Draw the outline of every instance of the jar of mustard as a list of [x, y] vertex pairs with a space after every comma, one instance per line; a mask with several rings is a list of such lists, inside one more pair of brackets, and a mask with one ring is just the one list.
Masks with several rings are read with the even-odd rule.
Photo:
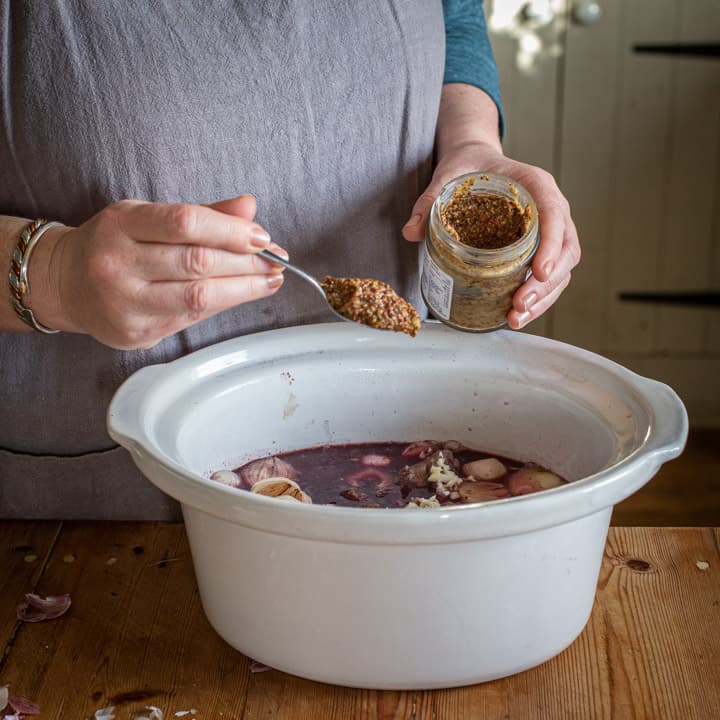
[[432, 206], [427, 225], [421, 280], [422, 297], [435, 318], [459, 330], [479, 332], [501, 328], [507, 324], [506, 316], [512, 306], [513, 295], [531, 273], [530, 264], [539, 240], [539, 226], [536, 206], [528, 191], [517, 182], [509, 177], [477, 171], [455, 178], [445, 186]]

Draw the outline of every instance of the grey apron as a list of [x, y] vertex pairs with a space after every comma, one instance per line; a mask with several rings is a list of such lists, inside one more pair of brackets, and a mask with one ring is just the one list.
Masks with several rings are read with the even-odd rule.
[[[76, 226], [114, 200], [125, 198], [165, 201], [210, 202], [251, 191], [258, 199], [258, 220], [297, 263], [315, 273], [382, 278], [419, 306], [417, 246], [404, 242], [399, 230], [430, 177], [433, 140], [444, 64], [444, 33], [441, 0], [223, 1], [158, 0], [22, 2], [0, 0], [0, 214], [51, 218]], [[329, 319], [312, 291], [290, 275], [275, 297], [236, 307], [164, 340], [149, 351], [115, 352], [86, 336], [0, 333], [2, 419], [0, 423], [0, 517], [47, 518], [179, 519], [179, 507], [140, 475], [124, 450], [113, 445], [105, 430], [105, 412], [114, 391], [129, 374], [145, 364], [165, 362], [209, 344], [255, 331]]]

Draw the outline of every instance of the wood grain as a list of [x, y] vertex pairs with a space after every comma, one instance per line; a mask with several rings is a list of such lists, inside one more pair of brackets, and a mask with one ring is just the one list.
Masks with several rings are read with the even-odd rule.
[[[707, 289], [712, 281], [712, 255], [720, 239], [720, 229], [717, 224], [719, 208], [713, 206], [720, 181], [720, 164], [716, 163], [720, 146], [720, 64], [717, 59], [695, 58], [692, 62], [674, 61], [673, 87], [670, 123], [671, 132], [667, 152], [669, 161], [663, 217], [660, 276], [660, 288], [666, 290], [683, 290]], [[660, 352], [701, 352], [707, 349], [704, 345], [704, 329], [707, 312], [695, 311], [669, 306], [659, 306], [655, 347]], [[684, 0], [677, 3], [677, 33], [674, 39], [679, 42], [698, 42], [709, 35], [720, 37], [720, 4], [715, 0]]]
[[60, 529], [60, 522], [1, 522], [0, 527], [0, 583], [3, 611], [0, 615], [0, 672], [5, 662], [5, 650], [9, 649], [19, 624], [16, 617], [15, 608], [23, 599], [24, 594], [35, 590], [51, 549]]
[[[250, 660], [226, 645], [214, 632], [202, 614], [182, 525], [136, 524], [65, 524], [38, 581], [40, 593], [71, 592], [74, 604], [68, 614], [54, 621], [21, 626], [10, 646], [0, 681], [38, 701], [43, 709], [42, 720], [90, 719], [97, 708], [115, 704], [118, 720], [133, 720], [146, 705], [158, 705], [170, 719], [176, 712], [195, 708], [199, 720], [246, 720], [269, 717], [287, 720], [322, 718], [381, 720], [577, 718], [639, 720], [663, 718], [704, 719], [716, 716], [720, 700], [720, 532], [706, 528], [611, 528], [592, 615], [584, 632], [566, 651], [539, 667], [509, 678], [460, 689], [408, 692], [384, 692], [334, 687], [275, 672], [250, 673]], [[20, 566], [11, 549], [17, 541], [51, 542], [53, 526], [0, 523], [0, 578], [14, 578], [14, 569], [26, 572], [14, 579], [13, 591], [0, 595], [0, 618], [13, 617], [17, 596], [38, 579]], [[76, 560], [69, 564], [62, 559], [72, 552]], [[697, 561], [710, 563], [706, 570], [698, 569]]]
[[616, 85], [618, 94], [611, 149], [614, 172], [609, 198], [610, 224], [607, 240], [609, 304], [609, 333], [606, 346], [616, 352], [653, 352], [654, 323], [659, 312], [652, 304], [622, 302], [617, 299], [620, 292], [645, 288], [658, 288], [659, 258], [667, 211], [662, 209], [667, 199], [667, 178], [672, 166], [668, 152], [670, 132], [670, 108], [672, 97], [673, 60], [668, 57], [633, 53], [634, 44], [659, 42], [663, 38], [674, 38], [676, 30], [676, 0], [640, 0], [622, 4], [623, 17], [619, 27], [621, 53]]

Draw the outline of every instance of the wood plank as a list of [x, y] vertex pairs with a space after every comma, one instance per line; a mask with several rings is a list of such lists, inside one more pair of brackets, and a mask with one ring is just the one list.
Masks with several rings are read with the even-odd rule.
[[637, 44], [652, 44], [675, 39], [677, 23], [676, 0], [636, 0], [626, 5], [624, 21], [619, 29], [621, 36], [622, 69], [617, 76], [619, 98], [613, 131], [612, 163], [615, 168], [608, 212], [610, 216], [607, 247], [610, 296], [608, 305], [609, 319], [608, 351], [652, 351], [657, 308], [646, 303], [619, 302], [618, 293], [630, 290], [654, 290], [659, 288], [660, 253], [664, 236], [667, 212], [664, 208], [671, 162], [667, 151], [670, 145], [670, 108], [673, 84], [673, 59], [660, 55], [635, 54], [632, 48]]
[[[715, 188], [714, 210], [711, 234], [711, 261], [709, 266], [711, 277], [707, 288], [720, 294], [720, 173]], [[703, 348], [706, 353], [720, 356], [720, 312], [716, 307], [702, 311], [705, 320], [704, 329]], [[719, 143], [715, 161], [716, 167], [720, 168], [720, 143]]]
[[610, 229], [611, 199], [616, 176], [615, 155], [615, 125], [620, 99], [618, 80], [625, 54], [620, 31], [628, 4], [620, 0], [602, 2], [603, 16], [599, 24], [587, 26], [570, 25], [567, 32], [563, 84], [562, 136], [560, 150], [559, 181], [570, 203], [582, 246], [583, 260], [573, 273], [573, 280], [554, 307], [553, 316], [554, 337], [599, 352], [607, 349], [609, 329], [608, 305], [611, 299], [607, 248]]
[[[715, 671], [720, 663], [720, 625], [717, 621], [720, 580], [720, 534], [709, 529], [611, 528], [592, 617], [579, 639], [566, 651], [542, 666], [510, 678], [465, 688], [427, 692], [381, 692], [335, 687], [292, 677], [274, 670], [250, 675], [248, 659], [225, 645], [208, 625], [200, 607], [183, 528], [179, 525], [81, 524], [64, 527], [40, 582], [40, 592], [71, 591], [75, 602], [69, 613], [59, 620], [20, 627], [1, 680], [41, 703], [44, 720], [90, 719], [97, 708], [111, 704], [118, 706], [118, 720], [131, 720], [148, 704], [160, 706], [168, 719], [177, 711], [197, 708], [197, 719], [237, 720], [264, 717], [299, 720], [322, 718], [444, 719], [528, 717], [627, 719], [671, 717], [706, 718], [720, 705], [720, 681]], [[3, 594], [1, 615], [15, 604]], [[75, 552], [76, 562], [67, 564], [61, 558]], [[705, 560], [710, 566], [701, 571], [695, 563]]]
[[[481, 717], [485, 720], [540, 717], [561, 720], [579, 718], [637, 720], [656, 720], [660, 718], [711, 718], [720, 706], [720, 680], [716, 671], [720, 660], [720, 624], [717, 619], [720, 578], [720, 558], [717, 535], [708, 529], [616, 529], [611, 529], [602, 568], [597, 598], [590, 622], [580, 637], [568, 650], [539, 667], [510, 678], [467, 688], [417, 693], [418, 717], [457, 718]], [[697, 560], [708, 560], [711, 568], [701, 572], [696, 565]]]
[[[682, 290], [707, 289], [712, 281], [712, 262], [714, 246], [717, 239], [714, 225], [716, 190], [720, 177], [720, 165], [717, 161], [720, 142], [720, 64], [717, 59], [674, 59], [674, 90], [671, 111], [671, 134], [668, 152], [670, 162], [666, 179], [666, 199], [662, 208], [663, 222], [660, 286], [662, 290]], [[702, 352], [706, 316], [701, 310], [659, 306], [655, 348], [661, 352]], [[715, 0], [677, 0], [678, 16], [677, 42], [701, 42], [710, 37], [720, 37], [720, 4]]]
[[0, 525], [0, 586], [2, 590], [4, 612], [0, 613], [0, 671], [5, 658], [5, 652], [15, 633], [18, 623], [16, 619], [15, 608], [23, 599], [24, 594], [34, 591], [61, 525], [59, 522], [16, 522], [2, 521]]
[[[111, 524], [66, 524], [38, 587], [40, 593], [70, 592], [74, 603], [67, 615], [57, 621], [22, 625], [3, 673], [3, 683], [10, 683], [14, 691], [36, 699], [44, 710], [42, 717], [60, 720], [91, 717], [96, 709], [113, 704], [123, 711], [119, 717], [134, 718], [148, 704], [162, 706], [167, 715], [194, 707], [203, 710], [202, 718], [240, 718], [249, 677], [248, 660], [225, 644], [211, 629], [201, 610], [183, 525]], [[63, 556], [72, 552], [77, 560], [71, 564], [63, 563]]]
[[[710, 718], [720, 706], [720, 680], [716, 671], [720, 661], [720, 625], [718, 621], [718, 588], [720, 584], [720, 570], [717, 531], [689, 529], [659, 530], [618, 529], [610, 534], [599, 584], [601, 612], [593, 614], [593, 627], [608, 640], [609, 651], [606, 657], [608, 695], [612, 701], [613, 717], [672, 718]], [[708, 570], [698, 569], [697, 562], [709, 562]], [[623, 714], [626, 707], [634, 714]]]

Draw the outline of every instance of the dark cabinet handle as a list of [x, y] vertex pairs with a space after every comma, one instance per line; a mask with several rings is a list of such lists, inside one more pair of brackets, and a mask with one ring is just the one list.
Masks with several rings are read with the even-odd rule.
[[674, 44], [641, 44], [633, 46], [633, 51], [637, 53], [647, 53], [664, 54], [678, 56], [713, 58], [720, 58], [720, 43], [676, 43]]
[[709, 307], [716, 307], [720, 306], [720, 292], [696, 291], [698, 292], [621, 292], [618, 297], [622, 301], [634, 301], [647, 302], [655, 304], [664, 303], [678, 305], [683, 305]]

